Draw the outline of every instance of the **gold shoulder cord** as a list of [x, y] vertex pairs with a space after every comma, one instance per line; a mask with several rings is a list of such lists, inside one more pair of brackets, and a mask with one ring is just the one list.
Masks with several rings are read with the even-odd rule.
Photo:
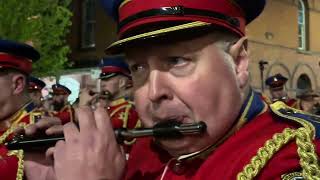
[[23, 150], [12, 150], [14, 151], [9, 151], [8, 154], [8, 156], [15, 156], [17, 157], [19, 161], [18, 162], [18, 167], [17, 171], [16, 180], [23, 180], [24, 172], [24, 162], [23, 157], [24, 159], [24, 154]]
[[[319, 159], [315, 151], [315, 147], [312, 141], [315, 137], [315, 130], [312, 124], [302, 119], [295, 117], [285, 115], [281, 113], [277, 110], [284, 107], [286, 108], [290, 108], [284, 105], [282, 102], [276, 102], [270, 106], [274, 113], [275, 113], [279, 116], [295, 121], [302, 125], [302, 127], [297, 129], [293, 129], [287, 128], [281, 133], [277, 133], [269, 140], [258, 150], [257, 155], [252, 158], [249, 164], [245, 166], [243, 170], [237, 176], [237, 180], [250, 180], [257, 176], [259, 173], [271, 158], [275, 154], [285, 145], [289, 143], [291, 140], [295, 139], [297, 146], [297, 151], [300, 158], [300, 164], [302, 168], [302, 174], [305, 179], [310, 180], [320, 180], [320, 170], [318, 162]], [[290, 109], [296, 111], [295, 109], [291, 108]]]

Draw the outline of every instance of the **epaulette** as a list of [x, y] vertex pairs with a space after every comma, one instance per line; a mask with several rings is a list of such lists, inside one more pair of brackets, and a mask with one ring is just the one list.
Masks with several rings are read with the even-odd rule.
[[310, 127], [313, 131], [316, 138], [319, 139], [320, 137], [320, 116], [315, 115], [296, 109], [288, 106], [284, 103], [280, 101], [278, 101], [270, 105], [270, 107], [272, 111], [275, 115], [280, 116], [280, 117], [288, 120], [293, 121], [305, 127], [306, 126]]

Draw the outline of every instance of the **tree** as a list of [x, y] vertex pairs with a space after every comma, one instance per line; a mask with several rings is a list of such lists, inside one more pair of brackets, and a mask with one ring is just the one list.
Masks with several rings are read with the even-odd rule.
[[66, 36], [69, 31], [69, 27], [71, 26], [71, 19], [72, 13], [68, 8], [72, 0], [9, 0], [0, 2], [0, 38], [14, 40], [21, 42], [31, 42], [40, 53], [42, 59], [34, 64], [34, 75], [41, 76], [56, 75], [68, 65], [67, 60], [67, 56], [70, 51], [70, 47], [66, 43]]

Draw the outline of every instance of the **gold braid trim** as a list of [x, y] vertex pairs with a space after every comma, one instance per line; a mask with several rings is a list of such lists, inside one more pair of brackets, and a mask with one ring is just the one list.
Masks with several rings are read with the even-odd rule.
[[107, 51], [111, 48], [115, 46], [121, 45], [121, 44], [125, 43], [138, 39], [155, 36], [168, 33], [175, 31], [181, 30], [198, 27], [202, 27], [211, 25], [211, 23], [203, 22], [199, 21], [195, 21], [195, 22], [188, 23], [171, 27], [166, 28], [153, 31], [145, 33], [140, 34], [123, 39], [115, 42], [110, 45], [106, 50]]
[[[126, 107], [125, 112], [125, 116], [123, 120], [124, 121], [123, 128], [127, 128], [128, 124], [129, 117], [130, 111], [131, 107], [132, 109], [132, 104], [128, 104]], [[136, 142], [136, 138], [135, 138], [130, 141], [125, 140], [124, 143], [124, 144], [128, 145], [132, 145]]]
[[[29, 114], [29, 113], [24, 110], [24, 108], [28, 105], [26, 105], [16, 114], [18, 115], [13, 116], [12, 119], [14, 121], [11, 125], [10, 128], [5, 131], [0, 137], [0, 144], [5, 144], [5, 142], [9, 135], [13, 133], [18, 127], [22, 127], [24, 128], [28, 125], [24, 122], [20, 122], [25, 116]], [[23, 150], [13, 150], [15, 151], [10, 151], [6, 154], [9, 156], [16, 156], [18, 159], [18, 164], [17, 171], [16, 180], [23, 180], [24, 172], [24, 162], [23, 157], [24, 159], [24, 154]], [[34, 118], [30, 112], [30, 125], [34, 123]]]
[[120, 5], [118, 9], [120, 11], [121, 8], [125, 5], [131, 1], [132, 0], [124, 0]]
[[124, 116], [125, 115], [124, 119], [122, 119], [123, 121], [123, 128], [127, 128], [128, 127], [129, 113], [130, 110], [132, 105], [127, 105], [129, 106], [126, 106], [125, 110], [124, 114], [125, 112]]
[[27, 125], [27, 124], [23, 122], [24, 123], [19, 123], [21, 119], [18, 119], [18, 120], [14, 122], [8, 130], [0, 136], [0, 144], [4, 144], [8, 136], [14, 132], [18, 127], [23, 127], [24, 129]]
[[275, 153], [279, 151], [281, 147], [282, 147], [294, 138], [294, 130], [292, 129], [287, 128], [281, 133], [277, 133], [273, 135], [272, 139], [269, 140], [265, 142], [264, 146], [258, 149], [257, 155], [256, 155], [251, 159], [249, 164], [244, 167], [243, 171], [238, 174], [237, 176], [237, 180], [250, 180], [254, 178], [256, 176], [272, 157]]
[[118, 111], [126, 107], [128, 105], [126, 104], [124, 105], [122, 105], [113, 110], [110, 114], [110, 117], [114, 116]]
[[16, 129], [17, 128], [22, 127], [24, 128], [28, 125], [24, 122], [20, 122], [22, 119], [28, 115], [30, 115], [30, 124], [33, 124], [34, 122], [33, 118], [31, 113], [26, 112], [25, 109], [30, 103], [28, 103], [22, 107], [17, 113], [10, 118], [10, 121], [13, 122], [10, 126], [0, 137], [0, 144], [4, 144], [8, 136], [13, 133]]
[[300, 164], [302, 168], [302, 176], [308, 180], [320, 180], [320, 170], [318, 162], [319, 159], [315, 151], [315, 148], [313, 142], [312, 144], [312, 139], [310, 135], [310, 129], [308, 129], [303, 127], [296, 130], [295, 136], [296, 134], [296, 141], [298, 149], [297, 151], [300, 158]]
[[10, 151], [8, 152], [8, 156], [16, 156], [18, 159], [18, 166], [17, 171], [16, 180], [23, 180], [24, 172], [24, 162], [23, 157], [24, 159], [24, 154], [23, 150], [13, 150], [15, 151]]
[[[135, 143], [136, 142], [136, 138], [131, 141], [125, 141], [123, 142], [127, 145], [131, 145]], [[139, 118], [134, 128], [141, 128], [142, 126], [140, 119]]]
[[302, 168], [302, 173], [304, 178], [308, 180], [320, 180], [320, 170], [318, 162], [318, 157], [315, 151], [314, 143], [312, 143], [310, 129], [303, 127], [296, 130], [286, 128], [282, 133], [278, 133], [273, 136], [273, 138], [267, 141], [264, 146], [259, 149], [257, 155], [252, 158], [249, 164], [245, 166], [242, 172], [237, 175], [237, 180], [250, 180], [257, 176], [259, 173], [271, 158], [276, 153], [285, 145], [292, 140], [296, 139], [298, 150], [298, 154], [300, 158], [300, 164]]

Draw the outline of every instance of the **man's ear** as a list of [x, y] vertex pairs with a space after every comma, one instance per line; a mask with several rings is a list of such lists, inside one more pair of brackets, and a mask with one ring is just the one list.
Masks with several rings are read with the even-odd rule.
[[18, 95], [23, 93], [26, 87], [27, 82], [26, 81], [26, 77], [24, 75], [20, 74], [16, 74], [12, 75], [12, 87], [13, 91], [11, 92], [15, 95]]
[[120, 78], [119, 79], [119, 89], [125, 89], [127, 84], [127, 78], [122, 77]]
[[236, 65], [236, 75], [240, 88], [242, 88], [246, 86], [248, 82], [249, 76], [248, 68], [249, 62], [249, 57], [248, 53], [246, 49], [247, 41], [247, 37], [243, 37], [240, 39], [234, 44], [230, 47], [230, 55], [233, 57], [235, 65]]

